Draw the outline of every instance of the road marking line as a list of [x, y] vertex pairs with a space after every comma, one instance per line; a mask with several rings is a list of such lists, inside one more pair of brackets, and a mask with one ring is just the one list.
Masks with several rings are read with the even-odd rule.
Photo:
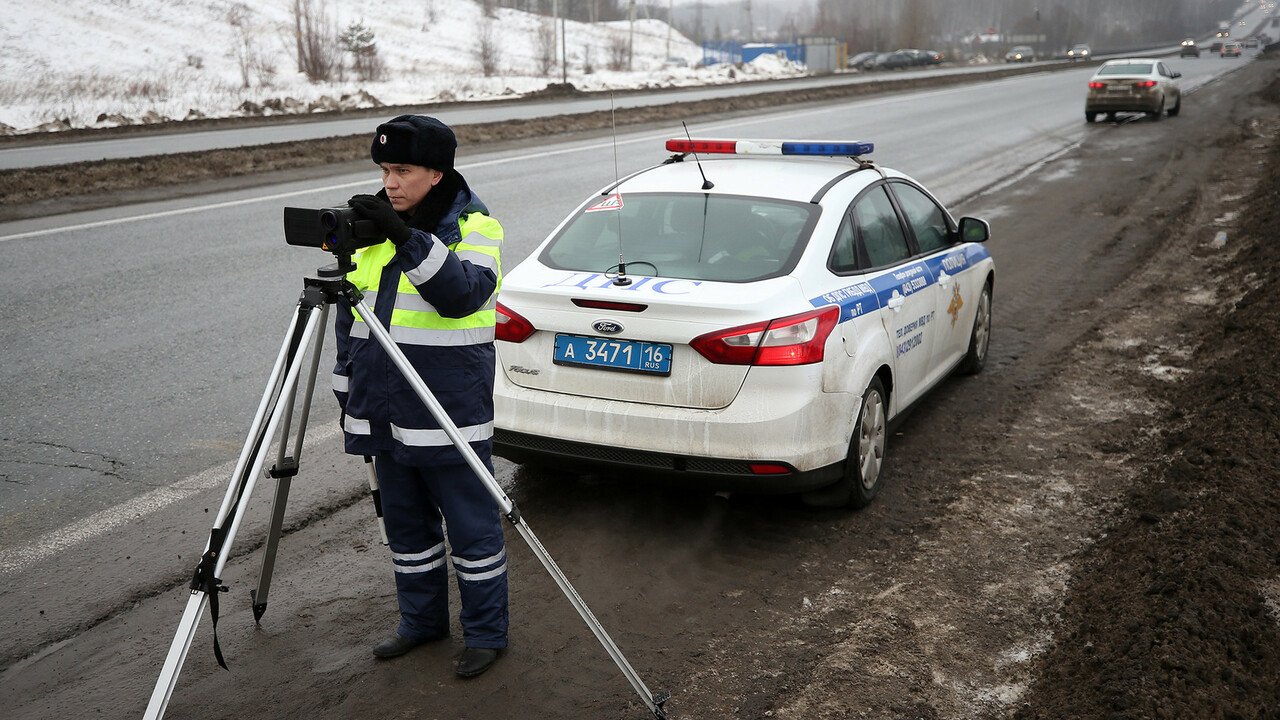
[[[72, 232], [127, 223], [241, 206], [368, 185], [377, 180], [361, 180], [351, 182], [223, 202], [155, 212], [138, 215], [0, 236], [0, 242], [38, 237], [65, 232]], [[504, 157], [464, 164], [457, 167], [461, 171], [501, 164], [541, 159], [571, 153], [610, 149], [616, 144], [611, 140], [592, 144], [530, 153], [513, 157]], [[946, 88], [905, 97], [873, 98], [854, 100], [855, 104], [872, 106], [959, 92], [957, 88]], [[760, 115], [704, 125], [701, 131], [731, 128], [771, 121], [770, 112]], [[616, 145], [632, 145], [672, 137], [671, 131], [618, 141]], [[786, 111], [787, 117], [792, 119], [818, 114], [834, 112], [834, 106], [823, 106], [804, 111]]]
[[[235, 471], [237, 460], [232, 460], [164, 487], [158, 488], [120, 504], [94, 514], [76, 523], [48, 533], [26, 545], [0, 551], [0, 577], [20, 572], [78, 544], [88, 541], [127, 523], [133, 523], [166, 507], [208, 490], [227, 484]], [[329, 442], [342, 433], [339, 427], [330, 427], [310, 435], [311, 442]]]

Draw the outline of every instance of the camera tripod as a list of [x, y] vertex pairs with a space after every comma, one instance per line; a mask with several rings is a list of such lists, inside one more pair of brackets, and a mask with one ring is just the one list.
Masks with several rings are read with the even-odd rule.
[[[483, 463], [363, 299], [361, 292], [345, 278], [355, 267], [348, 252], [334, 252], [339, 263], [323, 267], [304, 278], [304, 288], [208, 540], [190, 583], [191, 593], [143, 718], [158, 720], [164, 715], [206, 604], [210, 609], [217, 663], [227, 668], [217, 639], [218, 594], [227, 591], [220, 578], [258, 478], [262, 476], [267, 451], [276, 435], [280, 436], [275, 464], [265, 473], [277, 482], [258, 585], [251, 593], [255, 623], [265, 612], [291, 479], [297, 474], [321, 352], [329, 307], [341, 297], [352, 306], [499, 506], [622, 672], [648, 709], [660, 720], [667, 718], [662, 706], [671, 695], [665, 692], [651, 693], [545, 549]], [[295, 402], [305, 363], [307, 372], [299, 422], [291, 454], [288, 445]], [[385, 543], [377, 485], [370, 460], [366, 460], [380, 526]]]

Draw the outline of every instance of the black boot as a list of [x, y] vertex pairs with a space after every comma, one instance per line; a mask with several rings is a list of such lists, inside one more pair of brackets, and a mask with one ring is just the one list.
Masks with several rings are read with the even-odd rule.
[[461, 677], [468, 678], [477, 676], [488, 670], [495, 662], [499, 653], [498, 649], [466, 647], [460, 656], [456, 668], [456, 674]]
[[373, 649], [373, 654], [379, 658], [394, 658], [405, 654], [422, 643], [421, 641], [412, 640], [404, 637], [400, 634], [396, 633], [378, 643]]

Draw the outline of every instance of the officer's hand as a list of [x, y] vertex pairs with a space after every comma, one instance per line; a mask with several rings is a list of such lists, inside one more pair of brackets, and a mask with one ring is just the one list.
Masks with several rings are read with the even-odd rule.
[[360, 216], [375, 223], [382, 232], [397, 246], [408, 240], [411, 236], [410, 230], [389, 202], [375, 196], [361, 193], [350, 198], [348, 205]]

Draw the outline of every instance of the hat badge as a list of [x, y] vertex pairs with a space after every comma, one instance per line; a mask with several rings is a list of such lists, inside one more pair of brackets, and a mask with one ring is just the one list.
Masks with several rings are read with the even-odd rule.
[[379, 138], [379, 143], [385, 145], [387, 142], [387, 137], [385, 134], [381, 134]]

